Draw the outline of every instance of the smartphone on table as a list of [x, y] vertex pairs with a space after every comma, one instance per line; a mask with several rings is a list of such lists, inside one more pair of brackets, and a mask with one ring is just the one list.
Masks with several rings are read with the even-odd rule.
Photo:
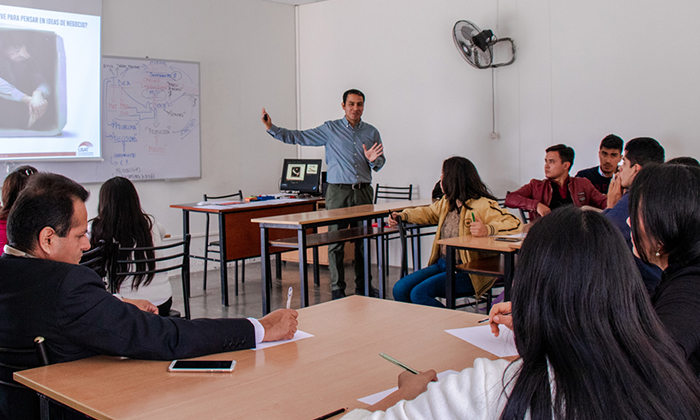
[[226, 361], [218, 360], [174, 360], [170, 365], [168, 369], [169, 372], [233, 372], [237, 361], [231, 360]]

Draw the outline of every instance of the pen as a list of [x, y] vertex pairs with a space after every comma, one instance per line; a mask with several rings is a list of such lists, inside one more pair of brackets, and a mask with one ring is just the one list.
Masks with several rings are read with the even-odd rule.
[[413, 369], [402, 363], [390, 356], [384, 353], [383, 353], [378, 354], [383, 358], [392, 363], [398, 366], [403, 368], [408, 371], [414, 374], [419, 374], [418, 370]]
[[325, 420], [330, 418], [341, 413], [345, 412], [346, 408], [341, 408], [339, 409], [319, 417], [318, 417], [313, 420]]
[[291, 301], [293, 292], [293, 288], [290, 286], [288, 290], [287, 301], [286, 305], [286, 309], [290, 309], [291, 305]]
[[471, 212], [472, 220], [474, 222], [476, 222], [474, 212]]
[[[490, 318], [487, 318], [483, 319], [477, 322], [478, 323], [482, 323], [486, 322], [490, 320]], [[509, 316], [512, 314], [510, 313], [505, 313], [503, 314], [498, 314], [501, 315], [505, 316]]]

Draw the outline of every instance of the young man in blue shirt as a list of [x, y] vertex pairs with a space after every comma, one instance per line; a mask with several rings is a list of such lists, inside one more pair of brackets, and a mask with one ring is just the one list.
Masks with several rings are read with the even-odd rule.
[[[266, 110], [262, 110], [262, 121], [268, 133], [276, 139], [288, 144], [298, 144], [304, 146], [325, 146], [328, 188], [326, 192], [326, 209], [342, 208], [373, 203], [372, 170], [377, 171], [382, 168], [385, 163], [381, 138], [377, 128], [360, 120], [364, 109], [365, 95], [360, 91], [352, 88], [343, 94], [342, 108], [346, 114], [344, 118], [326, 122], [321, 126], [306, 130], [290, 130], [275, 126]], [[343, 263], [344, 259], [343, 243], [329, 245], [328, 250], [329, 266], [333, 299], [345, 297], [345, 284]], [[359, 240], [355, 242], [355, 294], [364, 294], [364, 274], [363, 241]], [[330, 226], [329, 230], [346, 229], [347, 224]], [[369, 296], [378, 296], [376, 289], [370, 286]]]

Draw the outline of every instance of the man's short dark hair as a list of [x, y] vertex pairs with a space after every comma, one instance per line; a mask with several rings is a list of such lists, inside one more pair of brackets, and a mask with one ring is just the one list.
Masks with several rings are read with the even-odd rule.
[[351, 89], [344, 92], [343, 97], [343, 104], [345, 104], [347, 99], [348, 95], [352, 94], [357, 95], [362, 97], [364, 103], [365, 99], [365, 95], [359, 90], [355, 89]]
[[8, 241], [10, 245], [25, 252], [29, 252], [33, 250], [39, 238], [39, 234], [44, 227], [51, 227], [59, 237], [66, 237], [73, 226], [74, 200], [86, 201], [89, 195], [88, 191], [75, 181], [61, 175], [49, 173], [37, 173], [30, 178], [25, 189], [21, 192], [8, 217], [7, 226]]
[[572, 148], [563, 144], [558, 144], [549, 147], [546, 150], [547, 153], [552, 152], [558, 152], [562, 162], [569, 162], [570, 164], [569, 171], [573, 165], [575, 153]]
[[692, 157], [686, 156], [681, 156], [683, 157], [678, 157], [671, 159], [666, 162], [666, 164], [673, 164], [689, 166], [694, 167], [700, 167], [700, 162], [696, 159]]
[[643, 167], [643, 166], [649, 163], [656, 163], [660, 164], [664, 162], [665, 157], [665, 153], [664, 149], [657, 140], [647, 137], [639, 137], [626, 142], [624, 157], [630, 162], [630, 166], [634, 166], [636, 163]]
[[623, 140], [618, 136], [613, 134], [609, 134], [601, 141], [600, 145], [600, 149], [604, 148], [618, 150], [622, 153], [623, 147]]

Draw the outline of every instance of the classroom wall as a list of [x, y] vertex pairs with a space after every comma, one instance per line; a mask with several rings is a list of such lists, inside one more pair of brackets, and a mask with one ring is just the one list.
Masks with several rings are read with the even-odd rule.
[[[573, 171], [596, 165], [598, 142], [609, 133], [616, 133], [627, 140], [637, 136], [653, 136], [662, 142], [670, 157], [685, 154], [700, 157], [700, 144], [696, 140], [700, 81], [696, 76], [700, 67], [700, 57], [692, 51], [700, 40], [700, 28], [693, 21], [700, 11], [700, 3], [687, 0], [669, 3], [646, 0], [567, 2], [548, 0], [332, 0], [300, 6], [301, 112], [302, 128], [313, 127], [326, 120], [342, 117], [340, 94], [348, 88], [357, 87], [367, 94], [365, 120], [379, 128], [385, 145], [387, 164], [374, 181], [387, 184], [418, 184], [421, 197], [427, 197], [440, 174], [441, 161], [454, 154], [471, 158], [494, 193], [501, 197], [532, 178], [543, 178], [544, 148], [560, 142], [570, 145], [578, 152]], [[452, 39], [452, 27], [457, 20], [471, 20], [483, 29], [490, 28], [499, 36], [514, 38], [518, 47], [516, 63], [494, 71], [496, 96], [496, 129], [501, 138], [492, 140], [492, 71], [472, 68], [458, 54]], [[315, 150], [303, 150], [306, 156], [319, 153]]]
[[[672, 2], [641, 0], [566, 2], [551, 0], [332, 0], [300, 6], [300, 111], [302, 128], [314, 127], [326, 120], [342, 117], [340, 93], [349, 88], [360, 88], [367, 96], [364, 120], [376, 126], [381, 132], [387, 159], [386, 167], [375, 175], [374, 182], [391, 185], [417, 184], [420, 198], [428, 197], [440, 175], [441, 161], [454, 154], [471, 158], [496, 196], [501, 197], [533, 178], [543, 178], [544, 149], [552, 144], [565, 143], [576, 149], [576, 159], [571, 173], [596, 165], [599, 141], [609, 133], [616, 133], [626, 140], [639, 136], [654, 136], [665, 146], [668, 157], [687, 155], [700, 157], [698, 102], [700, 98], [700, 58], [693, 50], [700, 42], [700, 27], [694, 22], [700, 11], [700, 3], [687, 0]], [[452, 29], [457, 20], [469, 20], [499, 36], [515, 38], [518, 58], [513, 65], [492, 71], [473, 68], [462, 59], [452, 41]], [[500, 138], [492, 139], [492, 80], [495, 88], [496, 130]], [[322, 156], [322, 151], [304, 148], [303, 156]], [[496, 50], [503, 62], [510, 57], [509, 50]]]
[[[201, 96], [201, 135], [202, 179], [166, 182], [136, 182], [144, 210], [156, 217], [175, 238], [182, 235], [182, 211], [168, 208], [170, 204], [201, 201], [203, 193], [218, 195], [242, 189], [245, 195], [276, 192], [283, 158], [296, 156], [296, 147], [284, 145], [268, 137], [260, 120], [260, 109], [267, 103], [277, 104], [276, 117], [285, 124], [294, 124], [296, 116], [295, 71], [294, 11], [293, 6], [258, 0], [103, 0], [103, 55], [158, 58], [200, 62]], [[193, 250], [197, 251], [203, 247], [204, 216], [192, 214]], [[96, 215], [98, 192], [101, 184], [88, 184], [92, 194], [88, 204], [90, 218]], [[217, 232], [215, 222], [210, 230]]]

